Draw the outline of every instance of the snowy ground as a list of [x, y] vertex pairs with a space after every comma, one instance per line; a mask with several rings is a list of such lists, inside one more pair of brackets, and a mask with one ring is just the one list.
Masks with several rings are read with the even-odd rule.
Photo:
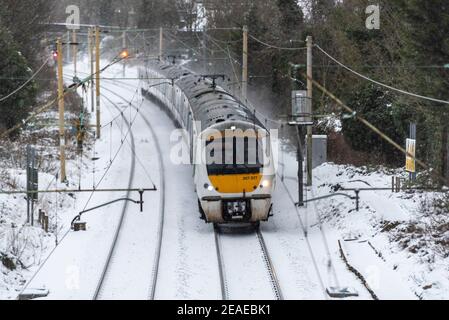
[[[34, 227], [26, 224], [27, 217], [25, 195], [21, 194], [13, 195], [6, 195], [2, 194], [0, 200], [0, 299], [15, 299], [24, 285], [35, 272], [41, 263], [45, 260], [49, 253], [61, 239], [67, 231], [69, 222], [75, 214], [75, 204], [78, 194], [40, 194], [34, 210]], [[78, 189], [79, 173], [89, 171], [89, 166], [85, 160], [91, 152], [87, 146], [83, 154], [84, 161], [76, 153], [76, 148], [69, 139], [67, 151], [67, 173], [69, 177], [69, 184], [62, 184], [58, 181], [59, 165], [58, 156], [59, 150], [56, 146], [55, 137], [57, 137], [57, 112], [49, 111], [40, 115], [28, 126], [35, 129], [32, 133], [26, 128], [19, 140], [12, 143], [8, 142], [1, 146], [0, 169], [0, 189], [6, 191], [26, 189], [26, 142], [28, 138], [37, 142], [32, 145], [36, 150], [37, 156], [37, 166], [39, 170], [39, 189], [44, 190], [64, 188]], [[49, 234], [45, 233], [37, 221], [39, 208], [43, 210], [49, 215]], [[66, 117], [68, 128], [70, 125], [70, 120], [77, 116], [68, 111]]]
[[[386, 191], [361, 191], [360, 210], [356, 211], [356, 201], [343, 197], [331, 198], [308, 204], [305, 209], [301, 209], [304, 221], [310, 221], [306, 224], [311, 241], [314, 233], [319, 233], [320, 223], [327, 241], [323, 240], [329, 244], [331, 255], [338, 261], [339, 252], [338, 240], [342, 242], [342, 248], [351, 265], [361, 273], [379, 299], [445, 299], [449, 297], [447, 273], [448, 269], [447, 255], [439, 247], [431, 245], [429, 238], [436, 238], [435, 234], [423, 235], [424, 231], [413, 233], [415, 229], [420, 230], [418, 225], [427, 223], [425, 215], [422, 204], [429, 205], [433, 199], [437, 199], [442, 196], [434, 193], [402, 191], [398, 193]], [[406, 179], [407, 175], [401, 170], [372, 169], [330, 164], [324, 164], [314, 170], [314, 187], [308, 189], [307, 198], [315, 198], [337, 192], [355, 196], [354, 191], [342, 191], [342, 189], [373, 188], [391, 188], [391, 180], [393, 176]], [[297, 190], [294, 166], [296, 162], [294, 155], [287, 154], [285, 160], [286, 165], [285, 182], [293, 190]], [[341, 276], [337, 271], [337, 278]]]
[[[424, 222], [423, 204], [442, 195], [425, 192], [403, 192], [395, 193], [391, 191], [361, 191], [360, 211], [355, 211], [355, 201], [340, 197], [319, 201], [314, 208], [320, 216], [329, 232], [330, 241], [334, 246], [338, 239], [354, 240], [344, 242], [343, 245], [350, 261], [364, 276], [375, 293], [382, 299], [447, 299], [449, 295], [449, 282], [447, 276], [449, 261], [436, 247], [430, 245], [429, 238], [435, 238], [437, 233], [417, 236], [411, 232], [401, 233], [402, 229]], [[391, 188], [391, 176], [407, 177], [402, 170], [390, 171], [325, 164], [315, 170], [315, 182], [309, 197], [316, 197], [337, 191], [341, 188]]]
[[[140, 214], [138, 206], [130, 204], [126, 207], [121, 203], [101, 209], [83, 217], [89, 226], [86, 232], [68, 233], [28, 286], [28, 289], [47, 288], [50, 292], [49, 299], [92, 299], [97, 286], [121, 213], [125, 211], [124, 222], [100, 298], [119, 299], [148, 299], [152, 283], [157, 241], [158, 214], [161, 204], [161, 192], [165, 192], [165, 215], [159, 271], [155, 299], [220, 299], [221, 295], [213, 228], [200, 220], [190, 167], [174, 165], [169, 159], [171, 147], [170, 134], [175, 128], [168, 116], [157, 106], [141, 97], [138, 91], [139, 80], [113, 81], [104, 81], [102, 123], [106, 126], [90, 157], [99, 159], [85, 164], [89, 170], [83, 170], [82, 186], [92, 187], [94, 177], [92, 171], [95, 164], [95, 184], [107, 172], [99, 187], [126, 188], [130, 182], [134, 188], [158, 187], [158, 191], [145, 194], [144, 212]], [[292, 204], [297, 200], [296, 161], [294, 155], [285, 150], [282, 154], [284, 183], [279, 179], [274, 197], [274, 217], [268, 222], [262, 224], [262, 231], [285, 299], [328, 299], [325, 288], [337, 286], [351, 287], [358, 291], [360, 299], [372, 299], [371, 295], [356, 276], [349, 271], [341, 258], [338, 243], [339, 239], [349, 262], [367, 279], [369, 286], [380, 299], [448, 298], [447, 261], [434, 254], [432, 264], [426, 258], [401, 247], [397, 241], [393, 241], [394, 229], [382, 231], [389, 222], [398, 225], [409, 222], [419, 215], [420, 199], [434, 195], [397, 193], [379, 191], [361, 194], [361, 210], [356, 213], [354, 201], [343, 197], [324, 200], [299, 209]], [[230, 290], [237, 294], [231, 297], [246, 299], [272, 298], [271, 288], [261, 281], [266, 276], [254, 236], [242, 236], [226, 240], [224, 251], [225, 266], [235, 275], [236, 281], [229, 284]], [[372, 172], [358, 168], [325, 164], [314, 171], [314, 187], [307, 193], [308, 198], [329, 194], [339, 187], [389, 187], [392, 173]], [[0, 274], [0, 298], [13, 299], [24, 282], [32, 276], [54, 242], [54, 238], [40, 234], [36, 239], [42, 239], [42, 244], [36, 246], [41, 252], [32, 269]], [[120, 197], [125, 194], [95, 194], [89, 202], [89, 194], [80, 194], [65, 206], [64, 214], [67, 228], [67, 221], [85, 207], [91, 207]], [[15, 210], [23, 210], [23, 199], [8, 200], [1, 214], [8, 217], [7, 223], [13, 222]], [[121, 76], [122, 66], [114, 66], [104, 75], [110, 77]], [[128, 127], [116, 107], [123, 110], [124, 117], [131, 123], [131, 134], [124, 140]], [[137, 76], [136, 68], [128, 68], [127, 77]], [[159, 164], [158, 143], [160, 147], [164, 171]], [[240, 270], [248, 273], [249, 277], [239, 276]], [[160, 178], [165, 180], [165, 190], [160, 183]], [[80, 72], [88, 72], [84, 63]], [[149, 123], [157, 135], [152, 136]], [[71, 177], [75, 179], [77, 170], [73, 170]], [[65, 73], [70, 74], [71, 70], [68, 66]], [[110, 164], [116, 152], [118, 157]]]

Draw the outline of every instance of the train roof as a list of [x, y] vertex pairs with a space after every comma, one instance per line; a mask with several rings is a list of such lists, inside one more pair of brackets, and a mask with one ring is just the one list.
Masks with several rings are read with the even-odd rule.
[[226, 122], [237, 122], [235, 121], [249, 122], [258, 126], [264, 127], [251, 110], [238, 99], [220, 86], [213, 87], [213, 83], [211, 79], [203, 77], [181, 66], [164, 62], [155, 61], [150, 63], [151, 67], [166, 77], [174, 80], [178, 87], [182, 90], [189, 100], [196, 121], [200, 121], [203, 129], [208, 128], [216, 124]]

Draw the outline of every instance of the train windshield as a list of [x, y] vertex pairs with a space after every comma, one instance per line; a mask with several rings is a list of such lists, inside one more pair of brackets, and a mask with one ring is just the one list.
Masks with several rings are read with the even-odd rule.
[[215, 175], [238, 174], [255, 174], [260, 173], [263, 167], [263, 143], [261, 139], [257, 139], [254, 137], [230, 137], [223, 139], [216, 139], [212, 138], [206, 142], [206, 156], [208, 175]]

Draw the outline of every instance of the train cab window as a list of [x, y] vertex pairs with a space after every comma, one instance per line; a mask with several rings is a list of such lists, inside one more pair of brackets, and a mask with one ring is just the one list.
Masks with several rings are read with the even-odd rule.
[[206, 143], [206, 160], [208, 175], [248, 174], [253, 174], [260, 173], [263, 167], [262, 162], [263, 156], [262, 143], [260, 140], [253, 137], [238, 137], [234, 137], [214, 139], [213, 137], [208, 141]]

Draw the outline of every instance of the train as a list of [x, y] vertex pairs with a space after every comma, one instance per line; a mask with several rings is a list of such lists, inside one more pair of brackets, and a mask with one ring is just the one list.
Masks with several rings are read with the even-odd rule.
[[144, 96], [158, 103], [184, 132], [184, 140], [190, 153], [188, 157], [193, 169], [193, 180], [198, 198], [198, 204], [201, 220], [218, 225], [258, 225], [272, 216], [273, 208], [272, 198], [276, 183], [275, 170], [270, 132], [258, 119], [255, 112], [234, 95], [217, 84], [214, 75], [200, 75], [178, 64], [161, 60], [147, 61], [144, 67], [139, 68], [139, 76], [143, 84], [141, 89]]

